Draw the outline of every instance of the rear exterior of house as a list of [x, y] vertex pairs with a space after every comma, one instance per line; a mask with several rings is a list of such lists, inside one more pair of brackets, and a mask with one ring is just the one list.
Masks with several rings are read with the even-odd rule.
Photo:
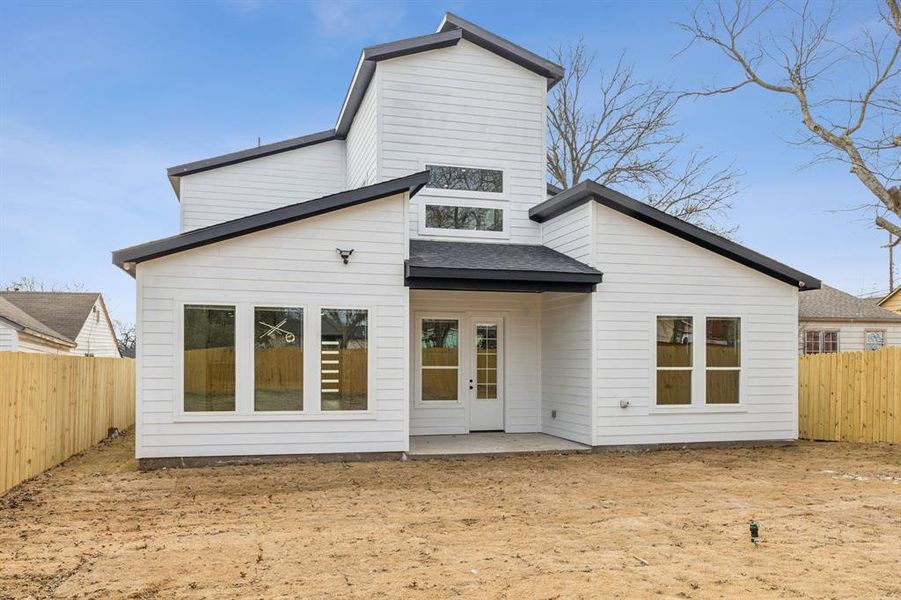
[[181, 202], [180, 234], [115, 252], [112, 260], [135, 277], [137, 285], [137, 454], [140, 459], [311, 454], [404, 453], [412, 437], [485, 431], [541, 432], [592, 446], [731, 441], [779, 441], [796, 439], [798, 289], [818, 288], [819, 281], [590, 181], [555, 194], [545, 183], [545, 94], [563, 76], [561, 67], [449, 13], [434, 34], [369, 48], [363, 52], [334, 130], [175, 167], [168, 174]]

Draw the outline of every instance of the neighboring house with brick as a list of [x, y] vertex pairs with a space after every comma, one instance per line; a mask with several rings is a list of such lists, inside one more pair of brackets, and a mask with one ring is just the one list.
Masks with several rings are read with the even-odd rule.
[[104, 357], [120, 357], [115, 335], [106, 306], [100, 293], [0, 291], [0, 351], [11, 351], [82, 355]]
[[804, 354], [874, 350], [887, 346], [901, 346], [901, 315], [878, 306], [872, 299], [860, 298], [824, 284], [819, 290], [812, 290], [800, 295], [799, 310], [799, 353]]

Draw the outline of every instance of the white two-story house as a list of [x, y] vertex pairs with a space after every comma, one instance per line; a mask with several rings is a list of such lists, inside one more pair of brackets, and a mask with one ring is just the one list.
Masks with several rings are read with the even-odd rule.
[[492, 431], [545, 433], [593, 447], [696, 442], [793, 440], [797, 435], [797, 331], [799, 290], [818, 289], [819, 280], [588, 180], [551, 196], [546, 183], [546, 95], [564, 74], [560, 66], [450, 13], [434, 33], [364, 49], [334, 129], [171, 168], [168, 174], [180, 202], [180, 234], [113, 252], [113, 262], [135, 277], [137, 286], [137, 455], [140, 459], [408, 452], [411, 437]]

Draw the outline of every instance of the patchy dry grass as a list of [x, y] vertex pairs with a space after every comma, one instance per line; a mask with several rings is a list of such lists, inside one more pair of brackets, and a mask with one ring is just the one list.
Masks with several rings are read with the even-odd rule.
[[[521, 457], [457, 461], [296, 464], [137, 472], [129, 436], [88, 452], [0, 497], [0, 597], [128, 598], [323, 597], [425, 598], [458, 596], [475, 598], [720, 597], [901, 598], [901, 447], [809, 444], [786, 448], [685, 450], [648, 453]], [[762, 543], [755, 548], [749, 541], [748, 520], [760, 522]]]

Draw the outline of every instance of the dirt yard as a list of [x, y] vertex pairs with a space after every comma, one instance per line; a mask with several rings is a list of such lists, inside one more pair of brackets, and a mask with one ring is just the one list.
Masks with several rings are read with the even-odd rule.
[[[0, 598], [132, 598], [323, 597], [408, 598], [462, 597], [477, 598], [749, 598], [901, 598], [901, 447], [811, 444], [775, 449], [721, 449], [437, 461], [273, 465], [137, 472], [130, 436], [90, 451], [0, 497]], [[760, 522], [761, 544], [750, 543], [748, 521]]]

